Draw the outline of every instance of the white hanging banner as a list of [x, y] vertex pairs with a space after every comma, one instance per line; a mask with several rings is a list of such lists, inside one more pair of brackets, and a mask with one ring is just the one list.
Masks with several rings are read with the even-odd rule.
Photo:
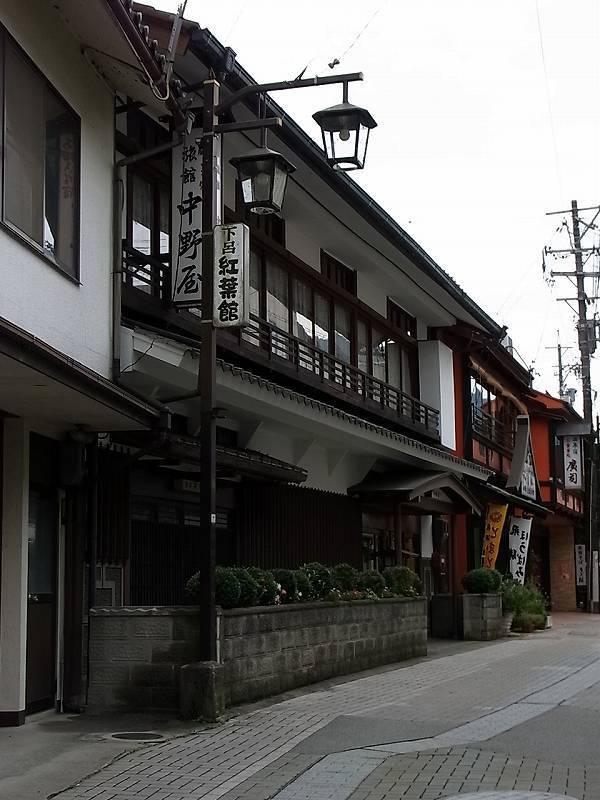
[[532, 519], [512, 516], [510, 520], [509, 532], [510, 571], [514, 580], [524, 584], [530, 534]]
[[250, 236], [248, 226], [242, 223], [216, 226], [214, 230], [214, 279], [213, 323], [217, 327], [240, 327], [250, 324], [249, 307]]
[[586, 551], [585, 545], [575, 545], [575, 561], [576, 583], [577, 586], [587, 586], [587, 574]]
[[564, 468], [564, 481], [565, 489], [583, 489], [582, 476], [581, 439], [579, 436], [562, 436], [563, 444]]
[[172, 164], [172, 234], [171, 238], [172, 294], [173, 305], [183, 307], [200, 306], [202, 294], [201, 289], [202, 192], [201, 181], [201, 151], [194, 134], [189, 134], [184, 137], [182, 145], [173, 149]]

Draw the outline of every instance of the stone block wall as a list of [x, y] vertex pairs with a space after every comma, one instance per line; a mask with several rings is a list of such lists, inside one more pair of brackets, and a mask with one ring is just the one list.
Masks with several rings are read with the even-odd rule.
[[493, 640], [499, 638], [502, 634], [503, 627], [502, 618], [502, 599], [500, 594], [472, 594], [464, 593], [463, 598], [463, 635], [465, 640]]
[[221, 657], [225, 667], [225, 696], [227, 705], [261, 698], [325, 679], [423, 655], [427, 653], [427, 601], [423, 598], [395, 598], [383, 601], [365, 601], [349, 603], [319, 603], [229, 610], [221, 613]]
[[574, 533], [572, 527], [549, 526], [549, 535], [550, 585], [552, 611], [576, 611], [576, 584], [574, 551]]
[[179, 709], [179, 672], [182, 665], [199, 660], [199, 610], [194, 607], [115, 607], [111, 608], [94, 608], [90, 613], [89, 682], [88, 707], [100, 709], [146, 710], [167, 709]]

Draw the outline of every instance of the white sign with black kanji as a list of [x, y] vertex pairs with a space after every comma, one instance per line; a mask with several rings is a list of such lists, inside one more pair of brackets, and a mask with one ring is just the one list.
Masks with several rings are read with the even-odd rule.
[[509, 533], [510, 571], [514, 580], [524, 584], [532, 519], [512, 516], [510, 520]]
[[563, 436], [564, 474], [564, 481], [565, 489], [583, 489], [582, 478], [581, 441], [580, 436]]
[[214, 279], [213, 323], [217, 327], [240, 327], [250, 324], [249, 309], [249, 297], [250, 239], [248, 226], [242, 223], [226, 225], [218, 225], [214, 230]]
[[202, 194], [201, 174], [202, 152], [195, 135], [185, 135], [182, 145], [173, 150], [172, 170], [173, 178], [172, 184], [173, 204], [171, 248], [172, 256], [172, 299], [174, 305], [184, 307], [200, 306], [202, 295], [201, 289]]

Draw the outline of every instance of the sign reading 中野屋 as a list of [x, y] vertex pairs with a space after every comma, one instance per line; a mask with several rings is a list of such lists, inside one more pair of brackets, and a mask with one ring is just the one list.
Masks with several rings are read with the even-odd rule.
[[509, 533], [510, 571], [513, 579], [524, 585], [525, 573], [532, 520], [521, 517], [512, 516], [510, 520]]
[[489, 504], [487, 508], [485, 531], [484, 536], [482, 558], [483, 566], [492, 569], [494, 569], [499, 549], [500, 542], [508, 507], [507, 505]]
[[587, 586], [587, 574], [586, 551], [585, 545], [575, 545], [575, 561], [576, 583], [577, 586]]
[[172, 237], [172, 299], [174, 305], [184, 307], [201, 306], [201, 257], [202, 223], [201, 149], [193, 135], [186, 135], [183, 144], [173, 150], [172, 171], [173, 176], [172, 189], [173, 200]]
[[250, 259], [248, 226], [242, 223], [219, 225], [214, 229], [214, 287], [213, 320], [215, 327], [239, 327], [249, 324], [249, 267]]
[[564, 484], [566, 489], [582, 489], [581, 440], [579, 436], [563, 436], [564, 476]]

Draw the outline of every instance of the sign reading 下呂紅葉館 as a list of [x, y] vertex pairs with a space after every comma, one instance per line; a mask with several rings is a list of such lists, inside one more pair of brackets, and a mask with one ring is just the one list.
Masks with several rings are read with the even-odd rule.
[[508, 505], [489, 504], [487, 508], [482, 557], [483, 566], [492, 569], [494, 569], [499, 549], [502, 532], [507, 513]]
[[213, 279], [214, 285], [213, 322], [216, 327], [239, 327], [249, 324], [249, 265], [250, 259], [248, 226], [242, 223], [219, 225], [214, 229], [214, 264]]
[[563, 436], [564, 484], [566, 489], [582, 489], [582, 471], [581, 448], [581, 438], [578, 436]]
[[514, 580], [524, 584], [527, 559], [532, 519], [512, 516], [510, 520], [509, 531], [510, 571]]
[[171, 245], [172, 259], [172, 299], [174, 305], [183, 307], [200, 306], [202, 297], [201, 286], [202, 198], [201, 169], [202, 151], [194, 135], [185, 135], [182, 145], [173, 149], [172, 164], [172, 188], [173, 204]]

